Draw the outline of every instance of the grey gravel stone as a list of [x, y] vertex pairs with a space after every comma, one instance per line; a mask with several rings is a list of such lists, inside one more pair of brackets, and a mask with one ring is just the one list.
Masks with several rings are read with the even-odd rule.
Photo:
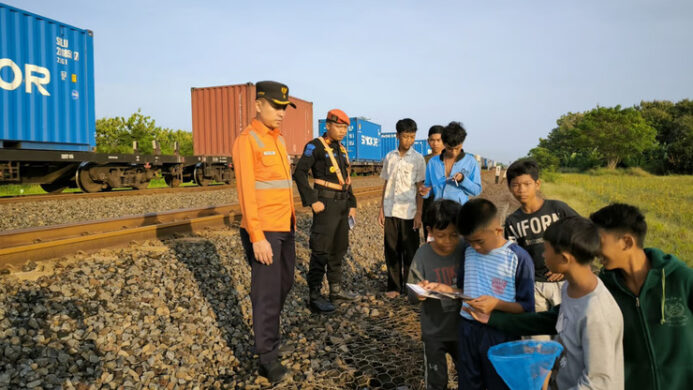
[[[16, 388], [29, 387], [76, 389], [103, 388], [271, 388], [257, 373], [257, 360], [252, 343], [252, 308], [249, 297], [250, 273], [236, 227], [209, 231], [168, 240], [134, 243], [125, 248], [104, 250], [93, 254], [79, 254], [63, 259], [54, 272], [30, 281], [9, 274], [0, 278], [0, 387]], [[305, 279], [310, 253], [308, 246], [310, 219], [304, 215], [299, 217], [296, 235], [297, 262], [295, 284], [285, 304], [281, 319], [282, 344], [286, 353], [281, 357], [289, 371], [288, 378], [276, 388], [295, 389], [391, 388], [399, 386], [417, 390], [423, 386], [422, 353], [417, 309], [410, 306], [404, 299], [383, 300], [386, 276], [382, 270], [382, 231], [376, 222], [377, 205], [372, 203], [360, 205], [357, 226], [351, 233], [351, 248], [345, 259], [343, 285], [363, 296], [360, 301], [341, 305], [333, 315], [314, 315], [305, 306], [308, 293]]]

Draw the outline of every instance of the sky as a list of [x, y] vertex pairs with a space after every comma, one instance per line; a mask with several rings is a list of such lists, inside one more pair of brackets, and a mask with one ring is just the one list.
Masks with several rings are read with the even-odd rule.
[[633, 106], [644, 100], [679, 100], [693, 97], [693, 2], [689, 0], [547, 1], [300, 1], [187, 1], [1, 0], [5, 3], [94, 32], [96, 117], [129, 116], [139, 108], [163, 127], [192, 131], [190, 88], [244, 83], [270, 79], [287, 83], [291, 95], [314, 102], [315, 126], [330, 108], [340, 108], [352, 116], [362, 116], [382, 125], [383, 132], [392, 131], [398, 119], [409, 117], [418, 122], [418, 138], [425, 138], [431, 125], [462, 121], [468, 133], [464, 151], [507, 162], [523, 156], [556, 126], [556, 120], [565, 113], [585, 111], [598, 106]]

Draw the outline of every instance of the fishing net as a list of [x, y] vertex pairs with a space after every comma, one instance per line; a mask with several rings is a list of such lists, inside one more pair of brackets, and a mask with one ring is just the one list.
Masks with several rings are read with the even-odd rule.
[[560, 343], [552, 341], [523, 340], [503, 343], [493, 346], [488, 351], [488, 357], [498, 373], [512, 390], [537, 390], [541, 388], [547, 375], [551, 370], [556, 359], [564, 349]]

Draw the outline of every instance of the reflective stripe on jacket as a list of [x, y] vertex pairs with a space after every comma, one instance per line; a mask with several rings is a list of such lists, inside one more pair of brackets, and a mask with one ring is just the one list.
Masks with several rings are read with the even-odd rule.
[[290, 161], [286, 149], [285, 142], [278, 129], [271, 130], [257, 120], [253, 120], [249, 126], [241, 132], [234, 143], [232, 154], [239, 202], [242, 214], [241, 227], [248, 232], [252, 243], [265, 240], [264, 231], [286, 232], [292, 230], [291, 221], [295, 221]]

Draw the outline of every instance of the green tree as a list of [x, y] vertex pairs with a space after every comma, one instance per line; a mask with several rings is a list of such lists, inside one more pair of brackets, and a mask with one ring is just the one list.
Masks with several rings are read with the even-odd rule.
[[549, 149], [539, 146], [530, 150], [529, 156], [536, 160], [542, 170], [550, 171], [554, 171], [558, 168], [560, 163], [560, 159], [552, 153]]
[[656, 144], [656, 130], [647, 124], [639, 111], [634, 108], [621, 109], [620, 105], [612, 108], [598, 107], [586, 113], [578, 125], [583, 140], [595, 150], [603, 158], [608, 168], [613, 169], [622, 161], [654, 148]]
[[154, 119], [141, 113], [140, 109], [129, 117], [101, 118], [96, 121], [96, 136], [97, 152], [104, 153], [115, 153], [126, 154], [133, 153], [133, 141], [137, 141], [139, 154], [152, 154], [154, 150], [152, 143], [155, 140], [159, 142], [162, 154], [174, 154], [174, 142], [178, 142], [181, 155], [193, 155], [193, 141], [191, 133], [180, 130], [174, 130], [158, 127]]
[[651, 155], [651, 160], [647, 163], [660, 173], [672, 172], [688, 174], [693, 173], [693, 153], [690, 147], [693, 142], [693, 101], [685, 99], [675, 103], [664, 101], [641, 102], [639, 109], [648, 124], [655, 129], [657, 133], [656, 138], [660, 145], [658, 153]]
[[666, 159], [667, 167], [673, 172], [685, 174], [693, 174], [693, 115], [688, 114], [678, 118], [674, 123], [676, 130], [677, 138], [670, 143], [666, 151]]

